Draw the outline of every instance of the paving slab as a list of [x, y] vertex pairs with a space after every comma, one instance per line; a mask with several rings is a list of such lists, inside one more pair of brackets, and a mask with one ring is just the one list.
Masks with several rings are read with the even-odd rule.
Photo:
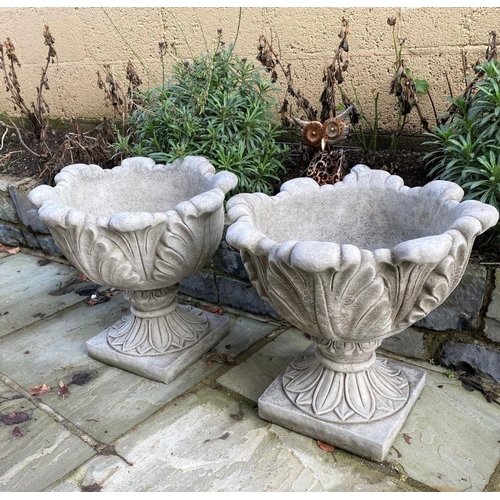
[[306, 338], [304, 334], [295, 328], [291, 328], [280, 335], [244, 362], [233, 368], [217, 379], [217, 382], [255, 402], [288, 365], [291, 359], [306, 350], [313, 343]]
[[[469, 392], [463, 389], [460, 382], [445, 377], [441, 370], [427, 369], [428, 363], [410, 363], [424, 368], [427, 374], [426, 384], [387, 456], [385, 460], [401, 467], [408, 476], [435, 489], [446, 491], [483, 491], [500, 460], [500, 422], [498, 405], [487, 402], [479, 392]], [[230, 370], [216, 380], [219, 384], [255, 402], [287, 365], [292, 358], [305, 351], [309, 343], [297, 330], [292, 329], [283, 333], [243, 363]]]
[[469, 392], [464, 389], [459, 381], [447, 378], [443, 374], [427, 370], [427, 381], [419, 400], [414, 407], [388, 455], [388, 460], [402, 465], [407, 475], [440, 491], [483, 491], [500, 459], [500, 412], [497, 404], [488, 402], [479, 392]]
[[[62, 425], [31, 404], [28, 400], [19, 396], [0, 381], [0, 414], [4, 415], [13, 412], [24, 412], [29, 415], [30, 419], [20, 424], [6, 425], [0, 420], [0, 491], [9, 492], [23, 492], [40, 491], [64, 476], [93, 456], [96, 452], [81, 440], [70, 432]], [[12, 430], [17, 427], [23, 436], [14, 436]]]
[[41, 266], [37, 263], [41, 258], [23, 253], [19, 253], [0, 260], [0, 281], [1, 285], [0, 306], [0, 337], [38, 321], [42, 318], [50, 315], [83, 300], [84, 298], [72, 292], [57, 296], [48, 295], [49, 293], [55, 291], [62, 285], [77, 277], [80, 273], [76, 268], [50, 261], [47, 265]]
[[230, 318], [230, 334], [215, 347], [216, 351], [229, 356], [227, 357], [234, 357], [243, 352], [255, 343], [273, 332], [277, 327], [277, 325], [269, 322], [262, 322], [242, 316], [238, 316], [231, 314], [227, 314]]
[[[22, 330], [0, 341], [0, 372], [6, 374], [27, 390], [44, 383], [54, 389], [42, 397], [43, 401], [97, 440], [109, 443], [148, 417], [170, 401], [190, 388], [221, 367], [217, 362], [208, 365], [203, 359], [197, 361], [176, 379], [167, 385], [109, 366], [91, 358], [84, 343], [118, 319], [126, 312], [128, 306], [121, 294], [113, 297], [110, 301], [91, 307], [81, 303]], [[236, 355], [249, 344], [264, 336], [275, 327], [247, 318], [240, 318], [227, 314], [230, 320], [230, 335], [222, 340], [215, 350]], [[85, 385], [70, 384], [74, 376], [82, 373], [87, 374], [90, 379]], [[68, 385], [70, 393], [63, 399], [57, 395], [57, 388], [60, 381]]]
[[205, 386], [160, 412], [116, 443], [117, 452], [135, 464], [131, 467], [117, 457], [95, 457], [47, 491], [58, 492], [79, 491], [82, 485], [101, 484], [103, 492], [194, 491], [385, 491], [412, 491], [411, 487], [394, 477], [390, 477], [341, 451], [333, 453], [321, 450], [315, 441], [261, 420], [251, 405], [241, 403], [243, 417], [240, 421], [230, 417], [239, 411], [238, 402], [223, 392]]

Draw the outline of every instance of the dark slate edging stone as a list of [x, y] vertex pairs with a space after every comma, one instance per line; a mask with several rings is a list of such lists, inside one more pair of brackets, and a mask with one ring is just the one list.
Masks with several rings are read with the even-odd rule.
[[267, 302], [260, 298], [256, 290], [251, 284], [222, 276], [216, 276], [216, 282], [219, 295], [219, 303], [224, 304], [256, 314], [268, 315], [276, 319], [279, 315]]
[[13, 247], [22, 246], [26, 245], [25, 239], [21, 230], [17, 227], [6, 222], [0, 221], [0, 244]]
[[490, 376], [500, 383], [500, 352], [480, 346], [471, 344], [450, 342], [445, 342], [443, 353], [441, 357], [441, 362], [449, 367], [460, 367], [460, 363], [466, 363], [474, 369]]
[[226, 225], [224, 232], [224, 236], [217, 250], [210, 261], [215, 267], [228, 274], [237, 278], [247, 281], [249, 281], [249, 277], [242, 262], [239, 250], [237, 250], [230, 246], [225, 240], [225, 234], [227, 227]]
[[206, 272], [201, 271], [187, 277], [179, 283], [179, 292], [185, 295], [191, 296], [191, 297], [213, 303], [217, 303], [219, 296], [216, 285], [214, 275]]
[[480, 325], [480, 313], [483, 303], [487, 277], [487, 272], [485, 267], [475, 263], [469, 263], [465, 271], [463, 278], [457, 287], [450, 295], [444, 303], [421, 320], [414, 325], [437, 331], [453, 330], [458, 331], [476, 330]]
[[64, 257], [55, 243], [55, 242], [51, 236], [44, 236], [38, 235], [36, 239], [39, 246], [44, 253], [50, 255]]
[[422, 332], [411, 327], [410, 327], [396, 335], [384, 339], [381, 345], [381, 348], [393, 353], [403, 356], [426, 360], [432, 357], [429, 349], [425, 341], [425, 334]]
[[9, 193], [18, 215], [23, 224], [28, 228], [37, 233], [50, 234], [48, 227], [39, 219], [37, 208], [29, 201], [28, 196], [29, 192], [38, 184], [33, 180], [29, 182], [9, 186]]
[[491, 296], [491, 301], [488, 307], [485, 318], [485, 325], [484, 332], [487, 338], [495, 342], [500, 343], [500, 270], [498, 267], [495, 271], [495, 287]]

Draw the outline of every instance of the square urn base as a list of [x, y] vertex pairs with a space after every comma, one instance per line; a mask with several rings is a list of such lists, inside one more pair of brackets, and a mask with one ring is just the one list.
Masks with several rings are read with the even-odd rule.
[[122, 353], [114, 349], [108, 344], [107, 337], [108, 328], [86, 342], [88, 353], [93, 358], [107, 364], [165, 384], [169, 383], [229, 334], [229, 319], [203, 311], [208, 319], [209, 325], [207, 332], [200, 339], [197, 343], [181, 351], [153, 356], [133, 356]]
[[305, 413], [291, 403], [283, 389], [283, 373], [276, 379], [261, 396], [258, 401], [259, 417], [293, 431], [324, 442], [371, 460], [379, 462], [384, 460], [386, 454], [397, 436], [424, 386], [426, 374], [424, 370], [390, 360], [390, 362], [399, 368], [407, 377], [409, 384], [409, 398], [406, 404], [397, 412], [385, 418], [373, 422], [361, 423], [333, 423], [320, 420]]

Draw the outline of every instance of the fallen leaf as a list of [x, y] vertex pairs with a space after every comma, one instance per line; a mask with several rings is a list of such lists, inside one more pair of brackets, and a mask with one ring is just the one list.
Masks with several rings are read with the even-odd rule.
[[24, 435], [19, 427], [15, 427], [12, 432], [12, 435], [16, 437], [23, 437]]
[[87, 281], [91, 281], [86, 274], [82, 273], [83, 274], [78, 275], [77, 280], [81, 282]]
[[491, 401], [496, 400], [499, 398], [498, 394], [495, 393], [491, 391], [488, 391], [484, 393], [484, 396], [488, 403], [491, 403]]
[[403, 437], [407, 444], [411, 444], [411, 439], [413, 438], [407, 434], [403, 434]]
[[118, 454], [114, 446], [112, 445], [107, 445], [105, 446], [99, 450], [99, 454], [106, 456], [113, 455], [118, 455]]
[[224, 314], [224, 310], [220, 307], [216, 306], [207, 306], [203, 308], [203, 309], [208, 312], [211, 313], [218, 315], [222, 315]]
[[41, 396], [51, 391], [51, 388], [47, 385], [46, 384], [42, 384], [34, 387], [30, 389], [29, 393], [33, 396]]
[[80, 386], [84, 385], [89, 382], [91, 378], [91, 374], [87, 372], [80, 372], [73, 375], [71, 384], [72, 383]]
[[42, 267], [47, 265], [51, 263], [52, 261], [48, 259], [41, 259], [37, 261], [38, 266]]
[[29, 420], [30, 419], [29, 415], [25, 412], [12, 412], [10, 413], [2, 416], [2, 420], [6, 425], [10, 425], [22, 423]]
[[208, 366], [209, 366], [214, 362], [216, 362], [222, 364], [228, 363], [228, 358], [227, 354], [223, 353], [213, 352], [212, 353], [208, 353], [205, 358], [205, 360]]
[[323, 441], [318, 440], [317, 443], [320, 448], [324, 451], [328, 452], [332, 452], [335, 451], [335, 447], [327, 443], [321, 442]]
[[20, 252], [20, 248], [18, 247], [11, 247], [0, 244], [0, 251], [1, 251], [5, 252], [11, 255], [16, 254]]
[[217, 438], [217, 439], [222, 440], [226, 440], [230, 435], [230, 433], [229, 432], [225, 432], [225, 433]]
[[67, 386], [61, 381], [59, 382], [58, 396], [62, 397], [63, 399], [69, 394], [69, 390]]
[[87, 486], [81, 486], [81, 492], [99, 492], [102, 490], [103, 486], [97, 483], [93, 483]]

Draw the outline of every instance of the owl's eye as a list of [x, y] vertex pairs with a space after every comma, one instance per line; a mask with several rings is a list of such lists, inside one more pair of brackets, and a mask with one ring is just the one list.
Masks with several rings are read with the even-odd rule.
[[307, 140], [312, 143], [316, 143], [319, 139], [321, 135], [321, 124], [318, 122], [310, 122], [304, 126], [303, 130], [303, 134], [306, 140]]
[[325, 129], [326, 135], [330, 138], [334, 138], [339, 136], [343, 134], [344, 128], [345, 127], [343, 122], [339, 120], [331, 119], [331, 120], [327, 125]]

